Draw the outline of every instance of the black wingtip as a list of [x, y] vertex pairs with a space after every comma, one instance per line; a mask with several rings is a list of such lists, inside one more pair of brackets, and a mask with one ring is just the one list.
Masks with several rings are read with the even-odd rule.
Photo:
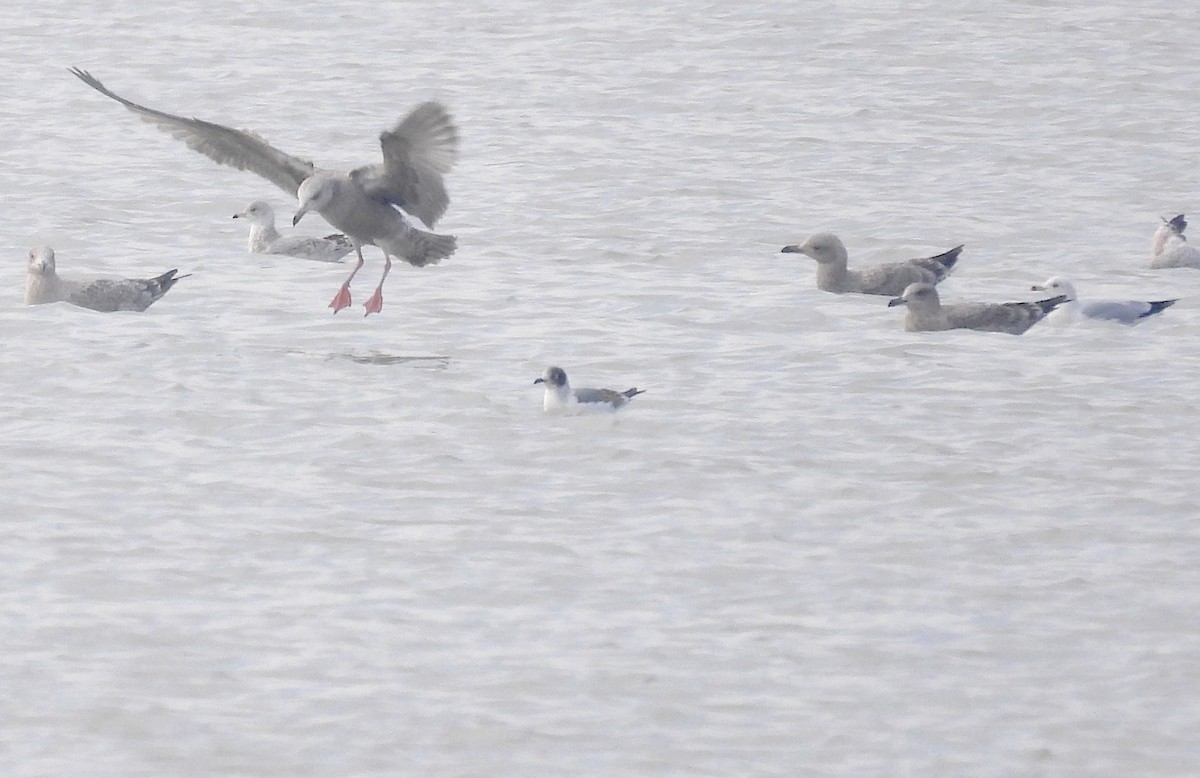
[[625, 390], [624, 392], [620, 393], [627, 398], [632, 398], [637, 395], [644, 393], [647, 390], [640, 390], [635, 387]]
[[944, 266], [948, 270], [954, 266], [966, 244], [961, 244], [941, 254], [929, 258]]
[[161, 294], [164, 294], [172, 288], [174, 284], [183, 279], [191, 276], [191, 274], [177, 275], [179, 269], [172, 269], [156, 277], [150, 279], [150, 283], [157, 286], [161, 289]]
[[1049, 314], [1059, 306], [1068, 301], [1068, 296], [1061, 295], [1056, 297], [1038, 301], [1037, 300], [1034, 304], [1039, 306], [1044, 314]]
[[1145, 318], [1161, 312], [1174, 304], [1178, 300], [1165, 300], [1161, 301], [1155, 301], [1149, 302], [1150, 310], [1140, 316], [1139, 318]]

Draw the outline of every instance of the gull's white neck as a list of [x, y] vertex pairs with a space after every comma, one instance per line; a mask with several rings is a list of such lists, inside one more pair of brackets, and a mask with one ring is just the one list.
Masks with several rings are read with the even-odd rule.
[[26, 304], [37, 304], [51, 302], [56, 302], [63, 299], [62, 283], [55, 273], [39, 274], [30, 272], [27, 276]]
[[545, 384], [543, 407], [544, 411], [548, 411], [564, 409], [576, 403], [575, 397], [568, 383], [560, 387], [553, 386], [549, 384]]
[[265, 253], [270, 246], [281, 237], [280, 233], [276, 230], [273, 220], [269, 224], [252, 223], [248, 241], [248, 247], [250, 252], [257, 253]]

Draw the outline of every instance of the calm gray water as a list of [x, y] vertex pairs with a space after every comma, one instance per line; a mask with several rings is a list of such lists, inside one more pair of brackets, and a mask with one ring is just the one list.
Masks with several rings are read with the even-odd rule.
[[[1169, 0], [1070, 7], [1044, 3], [677, 3], [637, 7], [611, 0], [444, 3], [147, 3], [47, 1], [0, 19], [2, 203], [0, 493], [0, 758], [5, 776], [796, 775], [865, 776], [1188, 776], [1200, 773], [1200, 508], [1194, 463], [1200, 455], [1200, 271], [1145, 269], [1158, 216], [1200, 212], [1197, 180], [1200, 9]], [[422, 99], [445, 100], [463, 130], [444, 230], [460, 237], [459, 253], [436, 268], [394, 270], [381, 316], [360, 317], [380, 267], [372, 248], [351, 309], [335, 317], [325, 308], [346, 268], [245, 254], [244, 224], [229, 217], [260, 196], [290, 214], [287, 196], [250, 174], [218, 167], [70, 77], [73, 64], [153, 106], [256, 130], [283, 149], [338, 168], [375, 160], [378, 132]], [[810, 261], [778, 250], [818, 229], [838, 232], [860, 265], [967, 246], [944, 300], [1030, 299], [1029, 285], [1064, 274], [1086, 295], [1183, 299], [1140, 327], [1040, 325], [1022, 337], [967, 332], [908, 334], [883, 299], [819, 293]], [[143, 316], [22, 305], [25, 252], [37, 242], [57, 248], [60, 272], [147, 276], [174, 267], [193, 274]], [[563, 365], [577, 384], [648, 389], [616, 418], [546, 418], [533, 380], [549, 364]]]

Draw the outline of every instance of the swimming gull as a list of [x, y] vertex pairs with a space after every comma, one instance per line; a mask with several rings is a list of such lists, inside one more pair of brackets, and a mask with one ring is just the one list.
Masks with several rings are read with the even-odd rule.
[[888, 306], [908, 305], [905, 327], [909, 332], [947, 330], [960, 328], [984, 331], [1009, 333], [1019, 336], [1057, 307], [1066, 301], [1065, 295], [1035, 302], [975, 303], [941, 305], [938, 293], [934, 285], [922, 282], [912, 284], [906, 288], [903, 295], [889, 301]]
[[1178, 300], [1144, 301], [1122, 300], [1100, 300], [1081, 303], [1072, 282], [1062, 278], [1056, 277], [1048, 279], [1045, 283], [1031, 286], [1031, 290], [1049, 292], [1065, 297], [1066, 301], [1050, 315], [1050, 320], [1069, 320], [1079, 317], [1114, 321], [1131, 325], [1162, 311], [1174, 304]]
[[1183, 267], [1200, 268], [1200, 250], [1189, 245], [1184, 234], [1187, 224], [1183, 213], [1170, 219], [1162, 218], [1163, 223], [1156, 232], [1152, 240], [1152, 255], [1150, 267], [1156, 269]]
[[259, 200], [252, 203], [244, 210], [233, 215], [235, 219], [244, 218], [251, 224], [247, 249], [252, 253], [284, 255], [324, 262], [340, 262], [344, 256], [354, 250], [354, 246], [344, 234], [337, 233], [322, 237], [296, 236], [282, 236], [275, 227], [275, 214], [273, 208], [265, 201]]
[[861, 271], [849, 270], [847, 251], [839, 238], [829, 233], [818, 233], [808, 237], [802, 244], [784, 246], [780, 253], [798, 253], [806, 255], [817, 261], [817, 285], [822, 290], [841, 294], [851, 292], [879, 295], [900, 295], [909, 284], [920, 282], [935, 284], [942, 280], [950, 273], [963, 249], [961, 245], [935, 256], [876, 266]]
[[150, 279], [110, 279], [68, 280], [57, 275], [54, 250], [41, 245], [30, 250], [29, 255], [25, 304], [32, 305], [65, 301], [78, 306], [101, 312], [130, 311], [142, 312], [168, 292], [177, 281], [189, 275], [177, 276], [177, 268]]
[[533, 384], [545, 384], [543, 407], [544, 412], [551, 412], [571, 410], [599, 410], [614, 411], [623, 407], [635, 396], [645, 392], [633, 387], [622, 392], [609, 389], [583, 388], [572, 390], [565, 372], [561, 368], [552, 366], [547, 368], [541, 377], [535, 379]]
[[308, 212], [316, 211], [351, 240], [359, 261], [329, 305], [336, 312], [350, 305], [349, 284], [364, 262], [361, 248], [365, 245], [377, 245], [385, 255], [384, 271], [373, 296], [364, 304], [367, 316], [382, 309], [382, 286], [391, 268], [391, 258], [395, 255], [420, 268], [455, 253], [457, 238], [419, 229], [409, 224], [404, 214], [412, 215], [432, 229], [450, 204], [442, 176], [451, 170], [457, 156], [458, 132], [446, 109], [437, 102], [424, 102], [380, 136], [383, 163], [366, 165], [344, 172], [317, 168], [310, 162], [284, 153], [254, 133], [198, 119], [179, 116], [142, 106], [112, 92], [90, 73], [73, 67], [70, 71], [88, 85], [218, 163], [257, 174], [297, 197], [300, 204], [292, 221], [294, 226]]

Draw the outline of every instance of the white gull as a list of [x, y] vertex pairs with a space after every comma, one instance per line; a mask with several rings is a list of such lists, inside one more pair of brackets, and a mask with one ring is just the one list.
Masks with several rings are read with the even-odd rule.
[[244, 210], [232, 216], [236, 219], [246, 219], [250, 224], [248, 250], [253, 253], [283, 255], [323, 262], [340, 262], [344, 256], [354, 250], [352, 242], [343, 234], [337, 233], [322, 237], [293, 235], [284, 237], [276, 230], [274, 209], [265, 201], [259, 200], [252, 203]]
[[565, 372], [561, 368], [552, 366], [547, 368], [541, 376], [532, 383], [545, 385], [543, 404], [543, 410], [547, 412], [559, 412], [585, 410], [615, 411], [623, 407], [635, 396], [646, 391], [632, 388], [622, 391], [588, 388], [572, 389]]
[[1049, 316], [1050, 321], [1069, 321], [1079, 317], [1113, 321], [1131, 325], [1160, 312], [1174, 304], [1178, 300], [1145, 301], [1123, 300], [1101, 300], [1081, 302], [1072, 283], [1066, 279], [1056, 277], [1048, 279], [1045, 283], [1031, 286], [1031, 290], [1048, 292], [1065, 297], [1066, 301]]
[[1156, 269], [1183, 267], [1200, 268], [1200, 250], [1189, 245], [1184, 234], [1187, 224], [1183, 213], [1170, 219], [1162, 218], [1163, 223], [1157, 230], [1152, 239], [1152, 255], [1149, 267]]

